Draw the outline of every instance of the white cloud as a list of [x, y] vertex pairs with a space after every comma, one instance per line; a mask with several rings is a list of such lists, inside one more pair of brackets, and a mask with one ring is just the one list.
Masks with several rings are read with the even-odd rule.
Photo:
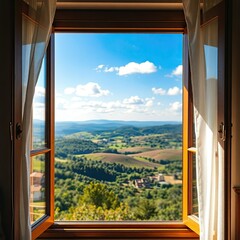
[[103, 102], [101, 103], [101, 107], [104, 108], [113, 109], [111, 110], [115, 109], [124, 108], [124, 107], [123, 103], [118, 100], [117, 101]]
[[102, 69], [104, 66], [102, 63], [100, 66], [99, 64], [97, 68], [99, 69]]
[[78, 96], [91, 97], [96, 97], [105, 96], [110, 94], [109, 90], [103, 90], [98, 83], [90, 82], [86, 83], [88, 84], [82, 85], [77, 85], [76, 88], [69, 87], [69, 88], [64, 89], [64, 93], [68, 95], [70, 95], [74, 93]]
[[180, 111], [182, 108], [182, 103], [181, 103], [177, 101], [178, 102], [170, 103], [170, 110], [176, 112]]
[[118, 101], [107, 102], [95, 101], [83, 101], [79, 102], [74, 102], [76, 103], [71, 102], [68, 106], [64, 106], [66, 107], [66, 110], [71, 110], [76, 112], [80, 112], [84, 115], [87, 113], [107, 113], [116, 112], [118, 109], [123, 108], [124, 108], [123, 104]]
[[55, 97], [62, 97], [62, 94], [58, 92], [56, 92], [55, 95]]
[[147, 100], [145, 106], [148, 107], [152, 107], [153, 105], [153, 99], [149, 99], [151, 100]]
[[101, 65], [97, 66], [95, 70], [99, 72], [103, 72], [101, 71], [108, 72], [115, 72], [120, 76], [139, 73], [140, 74], [147, 74], [151, 73], [156, 72], [158, 68], [161, 69], [161, 66], [158, 67], [153, 64], [152, 62], [146, 61], [147, 62], [138, 63], [134, 62], [130, 62], [124, 66], [116, 67], [107, 67], [109, 66]]
[[168, 78], [177, 77], [181, 77], [182, 76], [183, 66], [184, 65], [179, 65], [170, 73], [172, 74], [168, 74], [164, 76], [166, 77], [170, 77]]
[[181, 76], [182, 75], [183, 65], [180, 65], [178, 66], [173, 70], [172, 75], [175, 76]]
[[73, 96], [71, 99], [72, 103], [73, 102], [81, 101], [83, 99], [81, 97]]
[[104, 72], [112, 72], [117, 71], [120, 69], [117, 67], [109, 67], [111, 68], [106, 67], [104, 70]]
[[45, 105], [46, 107], [45, 103], [37, 102], [33, 102], [33, 119], [45, 120]]
[[64, 98], [60, 96], [59, 96], [55, 98], [55, 103], [56, 109], [64, 109], [66, 104], [67, 104], [67, 100]]
[[69, 87], [64, 89], [64, 93], [68, 95], [73, 94], [75, 92], [75, 88]]
[[35, 91], [34, 95], [35, 93], [34, 97], [44, 97], [45, 95], [46, 89], [44, 87], [36, 86]]
[[[34, 107], [36, 113], [37, 110], [35, 109], [41, 109], [45, 108], [46, 104], [46, 100], [45, 98], [46, 94], [46, 90], [45, 88], [40, 86], [36, 86], [35, 89], [34, 97], [33, 102], [33, 109]], [[36, 117], [35, 115], [34, 117]]]
[[43, 103], [38, 102], [34, 102], [33, 105], [33, 109], [39, 108], [44, 109], [45, 109], [45, 104]]
[[155, 105], [154, 98], [142, 98], [137, 96], [134, 96], [120, 100], [111, 101], [87, 100], [83, 98], [79, 99], [79, 101], [74, 102], [70, 100], [60, 98], [56, 107], [56, 121], [73, 121], [95, 119], [111, 119], [120, 120], [118, 119], [127, 120], [160, 120], [164, 121], [177, 120], [181, 121], [181, 102], [174, 102], [169, 104], [167, 108], [164, 108], [163, 104], [157, 103]]
[[168, 95], [172, 96], [175, 95], [182, 94], [182, 90], [179, 88], [175, 86], [176, 87], [170, 88], [168, 89], [167, 94]]
[[155, 94], [164, 95], [166, 94], [166, 90], [165, 90], [162, 88], [152, 88], [152, 92]]
[[109, 95], [111, 93], [107, 90], [103, 90], [98, 83], [90, 82], [84, 85], [78, 85], [76, 88], [76, 95], [79, 96], [84, 96], [97, 97]]
[[[72, 116], [78, 115], [78, 120], [81, 116], [100, 116], [105, 117], [99, 114], [112, 114], [122, 116], [129, 114], [134, 114], [147, 113], [152, 111], [153, 101], [154, 103], [154, 98], [141, 98], [138, 96], [132, 96], [122, 100], [110, 101], [104, 102], [106, 101], [88, 100], [81, 98], [77, 99], [77, 97], [74, 97], [76, 101], [73, 101], [72, 98], [69, 100], [61, 98], [58, 98], [56, 102], [56, 112], [57, 118], [61, 118], [60, 111], [62, 115], [68, 115], [70, 114], [69, 118], [75, 118]], [[64, 117], [66, 116], [61, 116]]]
[[139, 110], [140, 110], [141, 107], [148, 107], [148, 108], [153, 106], [153, 104], [154, 98], [141, 98], [138, 96], [132, 96], [129, 98], [127, 98], [122, 101], [122, 107], [127, 108], [131, 108], [131, 109], [135, 108]]
[[152, 73], [157, 71], [157, 67], [152, 63], [148, 61], [141, 63], [131, 62], [124, 66], [119, 67], [118, 71], [118, 75], [122, 76], [124, 75], [135, 74], [133, 73], [147, 74]]
[[144, 99], [139, 98], [141, 97], [135, 96], [130, 96], [132, 97], [123, 100], [123, 103], [126, 104], [135, 104], [133, 105], [140, 104], [144, 104], [145, 100], [144, 102]]
[[105, 65], [101, 64], [99, 65], [95, 68], [96, 71], [99, 72], [103, 69]]
[[157, 95], [167, 95], [172, 96], [180, 94], [182, 94], [182, 90], [179, 88], [175, 86], [171, 88], [170, 88], [167, 90], [166, 90], [162, 88], [152, 88], [152, 92]]

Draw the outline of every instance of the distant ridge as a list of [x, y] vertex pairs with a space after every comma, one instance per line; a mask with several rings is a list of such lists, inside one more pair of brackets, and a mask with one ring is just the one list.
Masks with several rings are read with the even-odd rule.
[[100, 131], [109, 130], [126, 126], [131, 127], [149, 127], [154, 126], [171, 125], [182, 124], [181, 122], [173, 121], [133, 121], [111, 120], [107, 120], [101, 119], [103, 120], [94, 120], [70, 122], [56, 122], [55, 125], [55, 132], [56, 136], [62, 136], [79, 132], [84, 131], [92, 132], [96, 131]]
[[[132, 121], [116, 120], [112, 120], [98, 119], [100, 120], [95, 120], [77, 121], [56, 121], [56, 124], [78, 124], [82, 125], [91, 124], [107, 124], [112, 123], [124, 125], [129, 125], [136, 126], [134, 125], [143, 126], [156, 126], [168, 124], [181, 124], [181, 122], [179, 121]], [[36, 121], [42, 121], [40, 120], [33, 120]]]

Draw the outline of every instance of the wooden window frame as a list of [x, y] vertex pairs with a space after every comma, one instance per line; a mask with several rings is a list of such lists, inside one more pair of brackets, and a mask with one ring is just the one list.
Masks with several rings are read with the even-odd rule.
[[172, 238], [177, 239], [198, 239], [199, 229], [198, 221], [190, 215], [189, 206], [189, 191], [190, 187], [189, 170], [190, 165], [188, 164], [189, 158], [188, 149], [191, 135], [190, 131], [192, 112], [189, 107], [191, 103], [190, 98], [189, 86], [188, 82], [189, 78], [187, 38], [185, 30], [186, 25], [184, 18], [183, 11], [155, 10], [57, 10], [53, 26], [54, 32], [117, 32], [136, 32], [142, 33], [146, 32], [179, 33], [184, 33], [184, 58], [183, 63], [184, 67], [183, 98], [183, 196], [183, 222], [133, 222], [111, 223], [102, 222], [98, 223], [92, 222], [54, 222], [53, 218], [54, 214], [54, 115], [54, 33], [51, 39], [47, 55], [47, 76], [49, 84], [49, 96], [50, 102], [48, 102], [49, 118], [50, 156], [49, 168], [50, 182], [48, 190], [50, 199], [49, 207], [50, 211], [49, 215], [45, 217], [44, 222], [39, 222], [34, 228], [32, 232], [33, 239], [39, 238], [56, 239], [75, 239], [88, 238], [95, 239], [99, 238], [103, 239], [110, 238], [126, 238], [149, 239], [157, 238], [160, 239]]
[[50, 123], [54, 123], [54, 116], [53, 111], [54, 113], [54, 81], [51, 80], [54, 79], [54, 72], [52, 71], [54, 64], [54, 58], [52, 54], [54, 46], [54, 35], [52, 35], [50, 41], [45, 57], [46, 57], [46, 111], [45, 130], [46, 142], [47, 146], [44, 148], [31, 150], [30, 155], [32, 157], [44, 154], [46, 156], [45, 169], [46, 181], [45, 179], [46, 187], [46, 214], [38, 220], [32, 224], [32, 239], [36, 239], [39, 235], [50, 227], [54, 222], [54, 124], [53, 125]]
[[193, 145], [193, 127], [192, 129], [193, 123], [193, 103], [191, 83], [189, 62], [188, 51], [188, 43], [187, 34], [185, 34], [184, 38], [184, 52], [185, 56], [183, 57], [184, 61], [183, 66], [184, 66], [183, 71], [183, 100], [184, 104], [183, 111], [183, 223], [191, 229], [198, 234], [200, 233], [198, 217], [192, 214], [192, 180], [193, 176], [192, 172], [193, 160], [192, 156], [196, 153], [196, 149]]

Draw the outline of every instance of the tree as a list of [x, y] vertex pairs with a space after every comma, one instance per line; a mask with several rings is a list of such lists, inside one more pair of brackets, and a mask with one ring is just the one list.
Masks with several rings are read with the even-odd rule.
[[82, 202], [87, 204], [94, 205], [97, 207], [101, 207], [104, 209], [108, 209], [113, 208], [111, 209], [116, 209], [120, 204], [118, 197], [113, 191], [109, 191], [107, 185], [105, 184], [99, 183], [95, 183], [91, 182], [89, 185], [84, 188], [83, 195], [81, 198], [81, 200]]
[[157, 206], [154, 200], [145, 199], [141, 199], [138, 204], [134, 212], [137, 219], [141, 220], [145, 220], [156, 219], [158, 212]]

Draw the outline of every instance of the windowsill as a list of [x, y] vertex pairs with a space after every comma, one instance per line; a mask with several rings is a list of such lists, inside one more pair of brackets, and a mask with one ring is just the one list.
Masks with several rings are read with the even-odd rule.
[[128, 238], [137, 239], [152, 239], [156, 238], [161, 239], [199, 239], [199, 236], [190, 229], [185, 225], [181, 223], [173, 222], [174, 223], [168, 222], [163, 223], [149, 222], [142, 223], [132, 222], [125, 222], [121, 223], [115, 222], [104, 223], [86, 222], [79, 223], [73, 222], [56, 222], [38, 238], [43, 239], [55, 239], [66, 239], [75, 238], [79, 239], [84, 238], [99, 239], [105, 239], [109, 238], [114, 239], [130, 239]]

